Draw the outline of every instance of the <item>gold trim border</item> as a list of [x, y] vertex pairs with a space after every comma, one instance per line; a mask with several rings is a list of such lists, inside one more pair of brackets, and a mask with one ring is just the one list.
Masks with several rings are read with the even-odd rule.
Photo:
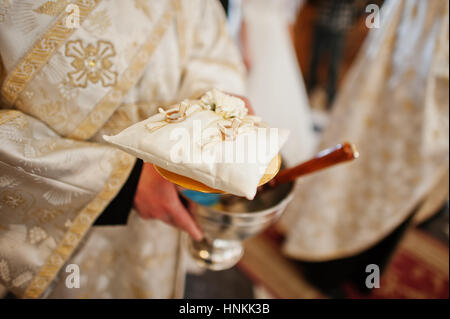
[[21, 115], [21, 112], [14, 110], [0, 110], [0, 125], [2, 125], [16, 118]]
[[48, 287], [58, 273], [61, 268], [67, 261], [88, 231], [92, 224], [108, 204], [115, 197], [128, 177], [134, 165], [135, 158], [119, 150], [120, 154], [117, 161], [117, 167], [114, 169], [105, 185], [105, 188], [96, 195], [94, 199], [83, 208], [74, 220], [72, 224], [64, 235], [59, 245], [47, 259], [26, 289], [23, 298], [39, 298]]
[[167, 30], [174, 15], [174, 3], [172, 0], [166, 10], [156, 23], [155, 28], [149, 38], [137, 54], [129, 66], [123, 73], [119, 81], [94, 108], [88, 115], [68, 137], [73, 139], [86, 140], [92, 137], [106, 122], [123, 100], [128, 92], [135, 84], [141, 76], [145, 69], [145, 67]]
[[[5, 102], [10, 105], [14, 104], [21, 92], [53, 55], [54, 53], [77, 28], [70, 29], [64, 23], [71, 12], [65, 12], [33, 46], [13, 70], [6, 78], [1, 89], [2, 94]], [[102, 0], [92, 0], [88, 2], [84, 0], [77, 0], [71, 4], [78, 5], [80, 14], [80, 26], [85, 19], [100, 2]]]

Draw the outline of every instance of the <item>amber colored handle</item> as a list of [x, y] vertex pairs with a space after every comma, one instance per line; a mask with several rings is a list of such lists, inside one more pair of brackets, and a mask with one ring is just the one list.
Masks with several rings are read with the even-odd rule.
[[358, 158], [359, 154], [354, 145], [346, 142], [320, 152], [312, 159], [308, 161], [291, 168], [280, 171], [269, 183], [270, 186], [275, 186], [281, 183], [285, 183], [290, 182], [301, 176], [315, 172], [343, 162], [349, 161]]

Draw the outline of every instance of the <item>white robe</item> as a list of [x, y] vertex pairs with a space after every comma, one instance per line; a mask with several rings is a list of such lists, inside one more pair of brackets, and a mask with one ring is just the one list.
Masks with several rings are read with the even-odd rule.
[[391, 0], [385, 2], [381, 12], [380, 28], [371, 30], [339, 93], [327, 128], [321, 142], [321, 148], [329, 147], [337, 143], [348, 140], [356, 144], [360, 154], [356, 161], [331, 168], [300, 180], [301, 196], [295, 198], [292, 204], [296, 206], [297, 211], [283, 215], [282, 223], [287, 233], [287, 241], [284, 247], [286, 253], [295, 258], [312, 261], [323, 261], [355, 255], [371, 247], [383, 239], [407, 219], [440, 181], [448, 182], [449, 148], [449, 63], [449, 2], [444, 0]]
[[249, 99], [252, 103], [256, 113], [274, 127], [284, 127], [291, 131], [290, 137], [282, 151], [286, 165], [294, 165], [312, 156], [316, 146], [309, 104], [301, 72], [297, 60], [295, 51], [289, 34], [288, 23], [288, 15], [286, 11], [293, 5], [287, 6], [293, 1], [255, 0], [243, 1], [244, 17], [248, 32], [247, 37], [251, 67], [249, 72], [247, 86]]

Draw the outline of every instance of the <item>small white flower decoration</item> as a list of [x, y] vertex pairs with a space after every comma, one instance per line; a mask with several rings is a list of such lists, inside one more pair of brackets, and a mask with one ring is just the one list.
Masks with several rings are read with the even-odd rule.
[[248, 114], [248, 110], [245, 105], [245, 102], [241, 99], [224, 93], [216, 89], [207, 92], [201, 97], [201, 101], [204, 107], [217, 113], [221, 115], [226, 119], [230, 119], [235, 118], [242, 119]]

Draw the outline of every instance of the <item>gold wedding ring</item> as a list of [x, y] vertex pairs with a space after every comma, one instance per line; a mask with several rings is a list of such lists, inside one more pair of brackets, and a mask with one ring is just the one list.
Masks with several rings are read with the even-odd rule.
[[186, 117], [186, 114], [181, 112], [177, 110], [173, 111], [166, 113], [166, 116], [165, 120], [169, 123], [178, 123], [184, 121]]

